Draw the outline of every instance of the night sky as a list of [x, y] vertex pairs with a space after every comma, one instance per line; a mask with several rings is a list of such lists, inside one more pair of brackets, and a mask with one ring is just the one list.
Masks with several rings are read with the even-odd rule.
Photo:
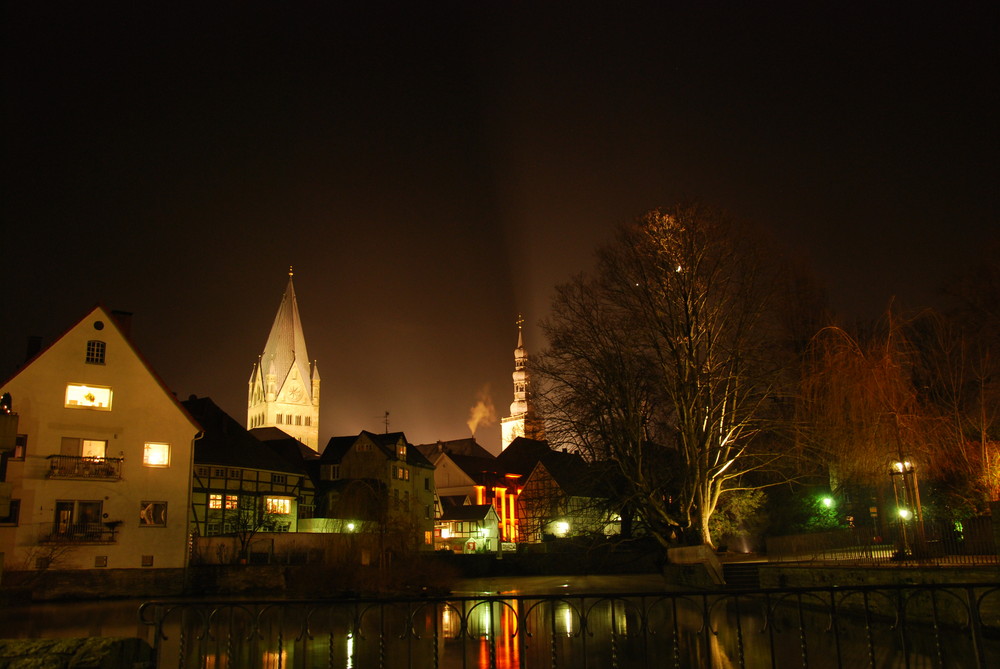
[[[296, 9], [236, 2], [194, 8], [144, 2], [110, 8], [104, 3], [6, 4], [2, 21], [3, 159], [0, 319], [0, 377], [22, 361], [27, 336], [54, 337], [95, 303], [134, 312], [133, 339], [177, 396], [208, 396], [242, 422], [251, 365], [261, 353], [292, 265], [307, 344], [322, 373], [321, 444], [334, 435], [384, 430], [383, 414], [414, 443], [468, 437], [468, 413], [485, 387], [501, 417], [509, 411], [517, 313], [524, 312], [529, 352], [545, 347], [537, 322], [546, 315], [554, 285], [592, 266], [593, 253], [619, 223], [682, 198], [701, 198], [770, 229], [824, 281], [843, 319], [875, 317], [894, 295], [902, 306], [937, 305], [941, 286], [980, 255], [997, 233], [999, 14], [995, 2], [879, 5], [872, 3], [546, 3], [411, 3], [408, 9], [374, 3], [296, 3]], [[499, 423], [478, 429], [480, 444], [497, 451]]]

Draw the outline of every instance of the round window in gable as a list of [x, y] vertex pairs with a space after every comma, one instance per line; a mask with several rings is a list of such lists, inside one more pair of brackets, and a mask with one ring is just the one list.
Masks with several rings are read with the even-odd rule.
[[103, 330], [104, 326], [104, 322], [100, 320], [96, 320], [93, 325], [95, 330], [99, 330], [97, 331]]

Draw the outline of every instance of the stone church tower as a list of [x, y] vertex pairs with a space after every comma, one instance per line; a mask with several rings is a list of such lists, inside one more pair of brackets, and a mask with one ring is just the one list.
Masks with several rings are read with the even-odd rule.
[[523, 343], [523, 334], [522, 329], [523, 319], [519, 317], [517, 322], [518, 328], [518, 338], [517, 347], [514, 352], [515, 369], [512, 375], [514, 387], [514, 400], [510, 406], [510, 416], [501, 419], [502, 437], [501, 450], [506, 449], [515, 438], [522, 437], [538, 440], [545, 440], [544, 421], [536, 415], [533, 404], [530, 380], [530, 375], [527, 369], [527, 356]]
[[248, 383], [248, 409], [247, 428], [275, 427], [318, 451], [319, 405], [320, 397], [320, 376], [315, 362], [310, 366], [292, 280], [293, 273], [290, 267], [289, 280], [262, 355], [255, 365]]

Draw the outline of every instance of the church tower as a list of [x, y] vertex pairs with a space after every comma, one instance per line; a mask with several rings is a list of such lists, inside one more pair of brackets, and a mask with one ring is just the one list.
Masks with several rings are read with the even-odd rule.
[[533, 404], [529, 373], [527, 369], [527, 356], [523, 342], [523, 318], [519, 317], [517, 322], [518, 330], [518, 338], [517, 347], [514, 352], [514, 371], [512, 375], [514, 387], [514, 400], [510, 406], [510, 416], [502, 418], [501, 422], [502, 434], [502, 441], [501, 450], [506, 449], [515, 438], [522, 437], [538, 440], [545, 440], [544, 421], [536, 415]]
[[275, 427], [318, 451], [318, 436], [320, 389], [320, 376], [315, 362], [310, 365], [293, 285], [293, 272], [290, 267], [287, 285], [263, 352], [253, 369], [248, 384], [248, 409], [247, 428]]

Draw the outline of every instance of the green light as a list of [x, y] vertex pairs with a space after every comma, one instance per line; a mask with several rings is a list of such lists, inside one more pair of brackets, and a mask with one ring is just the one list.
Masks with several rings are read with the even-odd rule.
[[832, 508], [834, 504], [834, 501], [832, 497], [826, 496], [828, 497], [823, 497], [821, 500], [822, 504], [827, 508]]
[[908, 520], [913, 516], [910, 510], [905, 508], [901, 508], [897, 510], [899, 515], [903, 520]]

